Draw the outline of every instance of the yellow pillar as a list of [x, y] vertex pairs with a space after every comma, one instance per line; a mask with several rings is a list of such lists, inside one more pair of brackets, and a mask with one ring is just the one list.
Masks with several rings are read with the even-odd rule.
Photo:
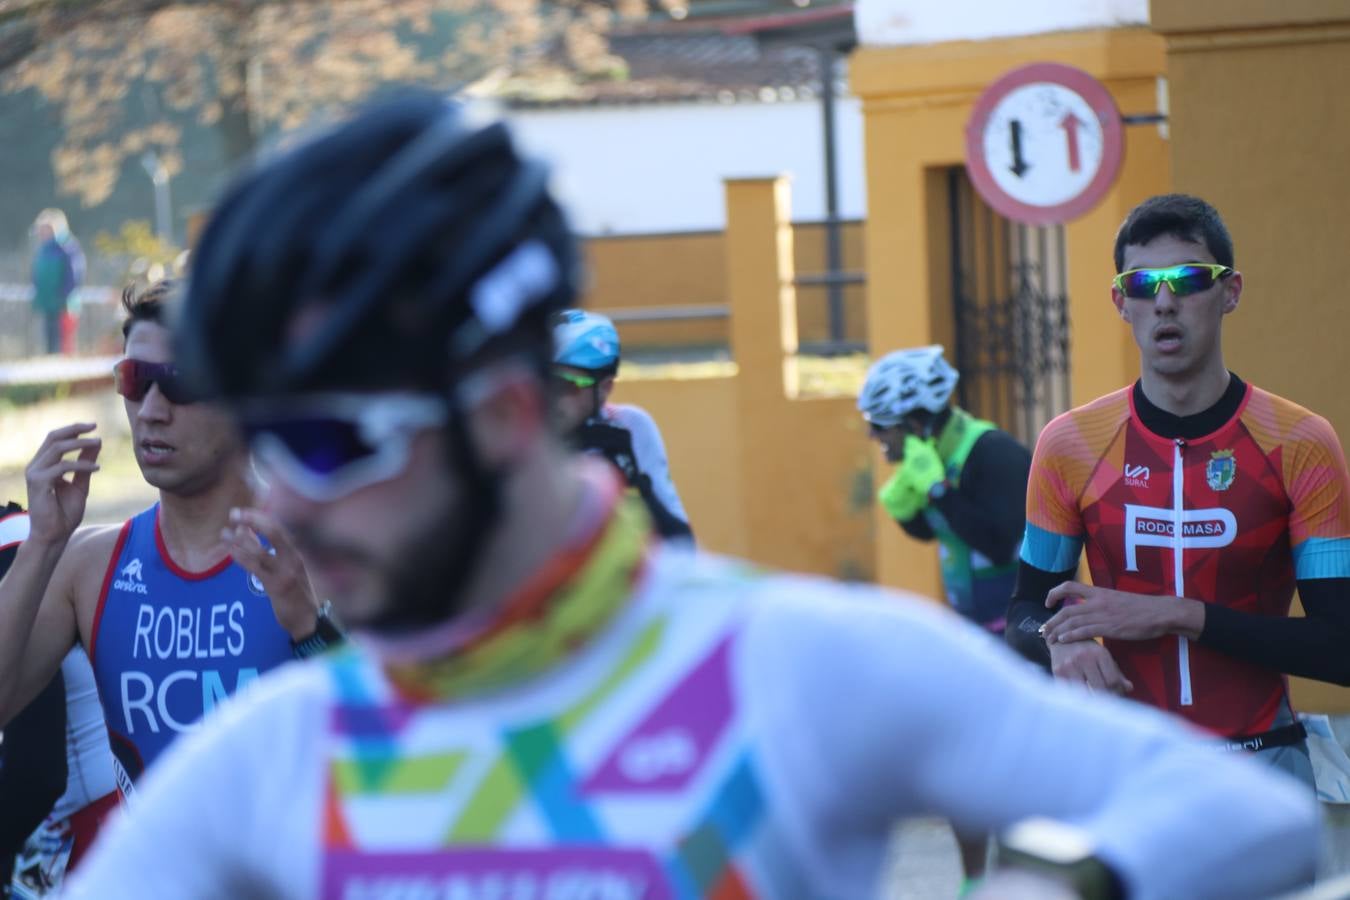
[[751, 405], [782, 402], [785, 391], [796, 388], [796, 353], [798, 348], [789, 180], [783, 176], [767, 178], [729, 179], [725, 181], [727, 294], [731, 307], [730, 346], [742, 380], [741, 392], [745, 402]]
[[[1340, 0], [1308, 0], [1285, 4], [1207, 0], [1151, 0], [1152, 26], [1166, 38], [1171, 116], [1171, 162], [1177, 189], [1203, 197], [1220, 211], [1234, 239], [1236, 265], [1246, 278], [1241, 306], [1224, 324], [1225, 362], [1237, 373], [1326, 417], [1343, 438], [1350, 430], [1350, 391], [1345, 390], [1345, 336], [1350, 319], [1345, 300], [1345, 236], [1350, 233], [1350, 175], [1345, 166], [1345, 149], [1350, 143], [1350, 113], [1342, 89], [1350, 78], [1350, 6]], [[1294, 678], [1294, 699], [1298, 708], [1324, 712], [1350, 712], [1350, 691]]]
[[734, 404], [738, 451], [728, 463], [735, 467], [749, 558], [767, 566], [839, 576], [871, 575], [870, 518], [856, 514], [851, 488], [866, 448], [852, 398], [800, 397], [797, 389], [798, 313], [796, 300], [793, 234], [789, 221], [789, 185], [785, 178], [727, 180], [725, 187], [727, 226], [725, 235], [729, 331], [737, 369]]
[[739, 472], [748, 557], [764, 564], [792, 567], [794, 560], [781, 558], [779, 534], [787, 524], [779, 517], [780, 504], [774, 501], [781, 488], [785, 461], [781, 456], [790, 449], [781, 443], [790, 414], [786, 407], [788, 389], [795, 390], [797, 339], [792, 231], [790, 221], [790, 192], [787, 177], [732, 179], [725, 181], [727, 298], [730, 312], [730, 345], [737, 368], [735, 405], [741, 437], [736, 465]]

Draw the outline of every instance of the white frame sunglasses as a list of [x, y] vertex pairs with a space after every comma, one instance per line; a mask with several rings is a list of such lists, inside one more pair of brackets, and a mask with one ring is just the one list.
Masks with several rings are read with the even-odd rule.
[[[272, 476], [311, 501], [328, 502], [397, 476], [409, 463], [412, 439], [421, 431], [445, 425], [449, 416], [444, 400], [427, 394], [399, 393], [366, 394], [358, 393], [333, 393], [306, 396], [303, 400], [262, 403], [245, 406], [240, 416], [254, 456], [263, 469], [265, 477]], [[280, 425], [295, 427], [304, 422], [338, 421], [353, 426], [357, 437], [373, 451], [343, 464], [328, 472], [319, 473], [288, 445]]]

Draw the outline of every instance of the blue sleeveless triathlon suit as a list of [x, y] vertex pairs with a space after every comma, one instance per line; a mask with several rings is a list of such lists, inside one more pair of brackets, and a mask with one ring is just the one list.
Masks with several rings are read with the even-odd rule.
[[172, 562], [159, 530], [158, 503], [124, 523], [103, 582], [93, 624], [89, 651], [107, 720], [119, 789], [127, 796], [139, 775], [179, 734], [190, 730], [218, 703], [266, 671], [294, 658], [290, 635], [277, 623], [270, 601], [258, 579], [228, 557], [209, 570], [189, 573]]

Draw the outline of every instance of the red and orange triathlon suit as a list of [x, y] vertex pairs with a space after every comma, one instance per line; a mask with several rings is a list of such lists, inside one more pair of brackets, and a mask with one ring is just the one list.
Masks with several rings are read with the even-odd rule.
[[[1266, 617], [1287, 618], [1296, 584], [1350, 577], [1350, 510], [1347, 506], [1347, 468], [1340, 441], [1326, 420], [1291, 402], [1232, 378], [1223, 415], [1209, 432], [1193, 439], [1163, 437], [1143, 424], [1138, 407], [1147, 403], [1138, 387], [1123, 389], [1054, 419], [1038, 440], [1030, 479], [1023, 563], [1047, 573], [1072, 573], [1084, 548], [1094, 585], [1140, 594], [1186, 597], [1231, 610]], [[1213, 648], [1206, 639], [1211, 627], [1233, 618], [1207, 609], [1206, 631], [1198, 642], [1174, 635], [1139, 641], [1104, 641], [1122, 672], [1134, 685], [1133, 698], [1181, 715], [1200, 726], [1229, 737], [1256, 735], [1272, 729], [1283, 706], [1291, 718], [1285, 672]]]

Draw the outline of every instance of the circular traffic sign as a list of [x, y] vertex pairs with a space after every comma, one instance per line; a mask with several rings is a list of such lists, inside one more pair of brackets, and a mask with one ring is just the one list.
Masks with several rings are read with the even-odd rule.
[[1055, 224], [1073, 219], [1095, 206], [1116, 180], [1123, 154], [1123, 132], [1120, 112], [1108, 90], [1095, 79], [1079, 69], [1056, 63], [1034, 63], [1009, 71], [987, 88], [978, 99], [966, 129], [966, 163], [973, 184], [988, 204], [1007, 218], [1035, 225]]

